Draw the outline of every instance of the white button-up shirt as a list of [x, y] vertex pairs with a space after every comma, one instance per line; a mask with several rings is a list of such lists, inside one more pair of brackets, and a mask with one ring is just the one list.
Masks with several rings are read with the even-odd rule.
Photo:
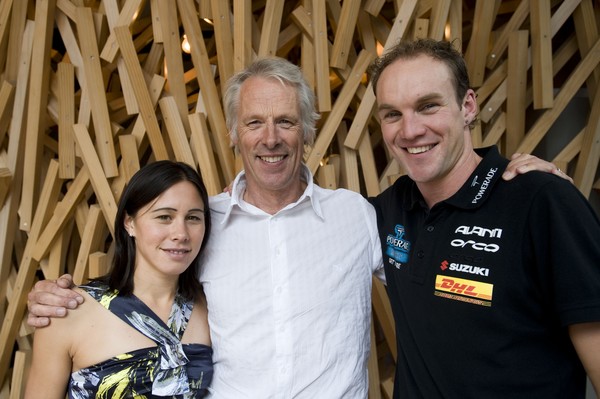
[[303, 177], [309, 185], [299, 199], [274, 215], [268, 214], [244, 201], [245, 179], [244, 171], [237, 176], [232, 189], [232, 195], [224, 194], [211, 198], [212, 232], [204, 257], [200, 279], [206, 293], [215, 367], [210, 397], [217, 399], [318, 398], [366, 398], [368, 390], [367, 365], [370, 347], [371, 293], [373, 272], [383, 279], [382, 255], [373, 208], [361, 195], [347, 190], [326, 190], [313, 184], [311, 172], [303, 165]]

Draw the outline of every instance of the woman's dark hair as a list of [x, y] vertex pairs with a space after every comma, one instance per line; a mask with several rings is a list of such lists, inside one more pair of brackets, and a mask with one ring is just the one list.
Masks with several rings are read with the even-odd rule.
[[204, 204], [204, 214], [205, 232], [199, 253], [190, 265], [179, 277], [179, 293], [188, 300], [195, 299], [201, 291], [201, 286], [198, 279], [200, 257], [210, 235], [211, 223], [207, 190], [200, 175], [191, 167], [184, 163], [164, 160], [148, 164], [135, 173], [125, 188], [119, 201], [114, 228], [115, 253], [112, 264], [112, 269], [107, 275], [98, 279], [107, 283], [111, 289], [116, 289], [123, 295], [130, 295], [133, 291], [133, 285], [134, 267], [136, 259], [136, 250], [135, 239], [129, 235], [124, 226], [124, 222], [127, 215], [134, 217], [138, 211], [154, 200], [160, 195], [174, 185], [181, 182], [189, 182], [196, 188]]

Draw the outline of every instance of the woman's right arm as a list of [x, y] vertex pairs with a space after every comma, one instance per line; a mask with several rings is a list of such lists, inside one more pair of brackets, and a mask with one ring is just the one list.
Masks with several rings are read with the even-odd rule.
[[72, 289], [73, 285], [72, 276], [67, 273], [55, 281], [53, 280], [44, 280], [38, 281], [28, 295], [28, 308], [29, 312], [27, 320], [28, 325], [35, 327], [44, 327], [50, 324], [50, 318], [55, 317], [64, 317], [67, 313], [67, 309], [75, 309], [79, 304], [83, 303], [83, 297]]
[[64, 399], [68, 387], [68, 383], [72, 367], [72, 363], [70, 351], [72, 335], [70, 332], [70, 320], [62, 319], [46, 328], [36, 330], [33, 342], [33, 356], [25, 393], [25, 399], [36, 399], [40, 398], [47, 399]]

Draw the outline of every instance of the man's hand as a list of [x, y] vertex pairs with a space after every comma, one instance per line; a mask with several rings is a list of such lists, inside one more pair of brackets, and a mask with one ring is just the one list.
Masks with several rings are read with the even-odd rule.
[[64, 317], [67, 313], [67, 309], [75, 309], [79, 304], [83, 303], [83, 297], [71, 289], [73, 286], [72, 276], [67, 273], [55, 281], [51, 280], [42, 280], [36, 283], [33, 289], [28, 293], [28, 308], [29, 312], [27, 322], [31, 327], [43, 327], [49, 325], [51, 317]]
[[554, 174], [573, 183], [572, 178], [562, 171], [552, 163], [541, 159], [529, 154], [524, 154], [516, 153], [511, 156], [511, 160], [502, 176], [504, 180], [510, 180], [519, 174], [523, 174], [535, 170]]
[[227, 193], [231, 196], [232, 195], [232, 191], [233, 181], [231, 181], [227, 186], [223, 188], [223, 192], [226, 193]]

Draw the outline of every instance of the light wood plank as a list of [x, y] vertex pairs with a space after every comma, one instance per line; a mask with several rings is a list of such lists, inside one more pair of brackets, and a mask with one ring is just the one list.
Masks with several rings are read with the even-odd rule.
[[363, 50], [359, 55], [358, 59], [352, 70], [349, 78], [345, 83], [340, 93], [333, 109], [327, 119], [318, 136], [314, 146], [306, 162], [307, 166], [315, 173], [319, 164], [331, 142], [339, 124], [340, 123], [357, 88], [367, 67], [373, 59], [373, 54]]
[[5, 79], [12, 83], [16, 82], [20, 66], [19, 63], [22, 45], [23, 45], [23, 32], [24, 32], [27, 20], [27, 14], [28, 2], [22, 1], [13, 1], [12, 2], [10, 29], [8, 40], [7, 56], [6, 61]]
[[38, 196], [38, 177], [36, 173], [39, 167], [41, 147], [41, 139], [45, 133], [46, 121], [44, 111], [48, 101], [48, 94], [50, 70], [50, 61], [49, 56], [53, 33], [53, 23], [56, 0], [41, 0], [36, 3], [34, 36], [37, 40], [33, 41], [32, 58], [37, 61], [31, 64], [27, 113], [25, 157], [25, 164], [29, 166], [24, 171], [21, 199], [19, 206], [20, 221], [19, 228], [25, 231], [30, 231], [32, 217], [35, 211], [34, 199]]
[[527, 153], [531, 153], [564, 109], [573, 96], [590, 74], [597, 66], [600, 61], [600, 40], [598, 40], [584, 59], [580, 62], [555, 98], [553, 107], [545, 112], [530, 129], [519, 146], [516, 152]]
[[279, 0], [267, 0], [266, 3], [264, 16], [260, 38], [260, 43], [258, 51], [258, 57], [270, 56], [274, 56], [276, 53], [279, 31], [280, 29], [284, 2]]
[[72, 127], [75, 121], [75, 105], [74, 90], [75, 84], [74, 77], [75, 69], [73, 65], [69, 63], [60, 63], [58, 66], [57, 77], [59, 92], [58, 100], [59, 104], [59, 153], [60, 177], [64, 179], [72, 179], [76, 176], [75, 151], [76, 144], [73, 134]]
[[32, 243], [35, 245], [31, 256], [35, 260], [39, 262], [48, 252], [52, 244], [69, 221], [89, 184], [89, 173], [85, 165], [79, 172], [62, 200], [54, 209], [52, 217], [39, 236], [39, 239]]
[[170, 96], [166, 96], [159, 100], [159, 104], [168, 135], [177, 161], [184, 162], [196, 169], [195, 163], [183, 123], [177, 111], [177, 106], [174, 98]]
[[179, 118], [183, 123], [185, 134], [189, 136], [190, 129], [187, 120], [188, 109], [187, 100], [187, 95], [184, 76], [184, 69], [181, 46], [181, 38], [179, 32], [179, 25], [177, 15], [177, 8], [170, 2], [161, 1], [159, 6], [159, 10], [161, 14], [161, 24], [163, 29], [164, 55], [167, 71], [165, 74], [167, 78], [165, 90], [171, 95], [176, 105], [176, 109], [179, 114]]
[[233, 151], [231, 149], [224, 118], [223, 111], [220, 105], [219, 97], [206, 51], [206, 49], [198, 20], [193, 17], [195, 9], [192, 0], [177, 0], [182, 22], [192, 49], [192, 59], [194, 66], [198, 72], [197, 76], [208, 118], [217, 147], [218, 158], [226, 181], [232, 181], [235, 175]]
[[509, 42], [508, 63], [507, 90], [507, 99], [506, 103], [507, 114], [512, 116], [506, 120], [506, 153], [514, 153], [525, 133], [526, 113], [526, 106], [525, 102], [527, 89], [527, 70], [528, 42], [529, 32], [521, 30], [513, 32], [510, 36]]
[[531, 36], [533, 87], [533, 103], [535, 109], [546, 109], [552, 107], [554, 98], [553, 93], [552, 52], [552, 47], [550, 30], [550, 0], [531, 0], [530, 7], [530, 15], [532, 32]]
[[355, 28], [357, 24], [360, 7], [361, 6], [360, 2], [352, 2], [348, 1], [342, 3], [341, 15], [337, 30], [336, 32], [330, 59], [330, 67], [337, 68], [344, 68], [348, 61], [348, 56], [350, 52], [350, 48], [353, 40]]
[[9, 127], [15, 92], [15, 86], [9, 82], [4, 80], [0, 86], [0, 144], [3, 142]]
[[[73, 274], [73, 280], [75, 284], [81, 284], [87, 282], [90, 276], [89, 269], [89, 264], [88, 260], [91, 254], [101, 249], [106, 233], [106, 223], [103, 219], [102, 214], [102, 209], [96, 204], [92, 204], [90, 208], [83, 234], [82, 235], [74, 271]], [[111, 224], [113, 227], [111, 228], [114, 232], [114, 219]]]
[[157, 160], [168, 159], [168, 155], [165, 144], [162, 137], [155, 111], [143, 74], [141, 67], [138, 61], [128, 27], [116, 27], [114, 29], [122, 56], [125, 61], [127, 72], [132, 83], [134, 92], [140, 109], [140, 115], [144, 124], [149, 140]]
[[525, 20], [529, 15], [529, 8], [530, 0], [522, 0], [506, 25], [503, 28], [498, 38], [494, 41], [494, 45], [487, 56], [487, 62], [486, 64], [487, 68], [493, 70], [497, 66], [498, 62], [502, 60], [508, 47], [509, 38], [512, 33], [520, 28]]
[[499, 4], [499, 0], [477, 0], [475, 8], [475, 14], [473, 20], [473, 28], [470, 41], [465, 54], [465, 60], [467, 64], [471, 86], [478, 87], [482, 85], [484, 80], [486, 56], [488, 52], [488, 45], [494, 18]]
[[[30, 21], [26, 24], [23, 36], [23, 47], [19, 56], [21, 68], [18, 73], [15, 94], [13, 112], [9, 133], [10, 140], [7, 153], [7, 165], [12, 176], [12, 191], [8, 193], [4, 206], [0, 210], [0, 234], [4, 239], [0, 246], [0, 281], [6, 281], [9, 274], [13, 250], [13, 244], [18, 222], [18, 208], [20, 199], [24, 165], [22, 161], [24, 153], [25, 139], [26, 135], [22, 127], [25, 122], [26, 108], [26, 100], [28, 87], [30, 64], [32, 52], [34, 27], [34, 23]], [[5, 309], [5, 297], [0, 294], [0, 309]]]
[[95, 252], [89, 255], [89, 278], [97, 278], [101, 276], [106, 275], [110, 270], [110, 259], [108, 255], [102, 252]]
[[106, 177], [100, 173], [100, 162], [99, 157], [94, 148], [88, 131], [84, 125], [76, 124], [73, 127], [75, 138], [78, 146], [81, 151], [83, 160], [85, 164], [90, 172], [90, 181], [102, 210], [111, 234], [114, 236], [114, 222], [117, 210], [117, 205]]
[[140, 162], [139, 157], [137, 151], [137, 142], [136, 137], [130, 134], [128, 135], [123, 135], [119, 136], [119, 142], [121, 153], [121, 165], [123, 172], [119, 174], [128, 182], [134, 174], [140, 169]]
[[43, 226], [49, 219], [54, 209], [50, 206], [54, 204], [54, 200], [57, 196], [60, 182], [58, 176], [58, 163], [54, 161], [50, 163], [40, 194], [40, 199], [47, 200], [44, 202], [40, 201], [36, 210], [30, 231], [30, 235], [25, 247], [23, 257], [19, 266], [17, 276], [0, 333], [0, 381], [4, 381], [17, 332], [20, 322], [23, 317], [26, 306], [26, 294], [32, 285], [35, 273], [37, 269], [37, 263], [32, 256], [32, 251]]
[[251, 60], [252, 52], [252, 0], [233, 0], [233, 51], [234, 55], [233, 62], [233, 72], [238, 72], [247, 66]]
[[428, 37], [438, 40], [442, 40], [444, 37], [445, 30], [449, 15], [452, 0], [440, 0], [435, 2], [435, 4], [432, 9], [432, 15], [430, 19], [431, 21], [429, 29]]
[[317, 108], [319, 112], [329, 112], [331, 109], [331, 90], [329, 81], [328, 52], [328, 45], [325, 3], [321, 0], [313, 0], [312, 6], [313, 43], [315, 54], [314, 52], [316, 85], [315, 89], [317, 97]]
[[[598, 39], [599, 35], [598, 29], [598, 25], [594, 11], [594, 7], [591, 0], [582, 0], [578, 7], [573, 11], [573, 19], [580, 52], [582, 56], [585, 56], [589, 50]], [[590, 101], [592, 104], [594, 100], [594, 95], [597, 91], [597, 87], [600, 80], [600, 68], [596, 68], [586, 82], [586, 86], [591, 94]]]
[[[219, 74], [222, 82], [226, 82], [233, 74], [233, 67], [232, 60], [234, 59], [233, 40], [231, 29], [231, 9], [230, 0], [211, 0], [211, 6], [213, 14], [213, 19], [217, 58]], [[225, 86], [223, 83], [220, 90], [224, 95]], [[280, 22], [281, 16], [278, 17]]]
[[210, 138], [210, 133], [206, 121], [205, 115], [201, 113], [189, 114], [189, 118], [191, 129], [191, 143], [192, 149], [199, 166], [200, 172], [209, 195], [216, 195], [222, 192], [223, 187], [219, 179], [219, 175]]
[[[124, 4], [121, 11], [119, 11], [117, 0], [103, 0], [103, 4], [106, 11], [107, 20], [110, 28], [113, 29], [117, 26], [129, 26], [133, 19], [135, 14], [138, 13], [142, 0], [127, 0]], [[110, 63], [114, 62], [119, 49], [114, 31], [111, 31], [109, 36], [104, 45], [100, 53], [100, 57]]]
[[[375, 96], [369, 82], [366, 93], [361, 102], [355, 118], [351, 126], [346, 140], [344, 145], [356, 150], [362, 138], [362, 133], [364, 132], [375, 105]], [[405, 0], [403, 2], [384, 46], [384, 52], [395, 44], [403, 36], [410, 23], [413, 19], [417, 4], [417, 0]]]
[[98, 50], [98, 45], [94, 28], [94, 23], [91, 9], [86, 7], [78, 7], [76, 14], [77, 16], [77, 28], [81, 51], [85, 76], [85, 81], [88, 97], [90, 104], [96, 142], [96, 147], [104, 172], [108, 178], [118, 175], [118, 171], [115, 152], [104, 81], [100, 61]]
[[600, 159], [600, 95], [596, 95], [591, 109], [589, 115], [588, 123], [584, 132], [581, 145], [581, 150], [573, 178], [575, 184], [580, 190], [584, 196], [589, 197], [595, 180], [596, 172]]

